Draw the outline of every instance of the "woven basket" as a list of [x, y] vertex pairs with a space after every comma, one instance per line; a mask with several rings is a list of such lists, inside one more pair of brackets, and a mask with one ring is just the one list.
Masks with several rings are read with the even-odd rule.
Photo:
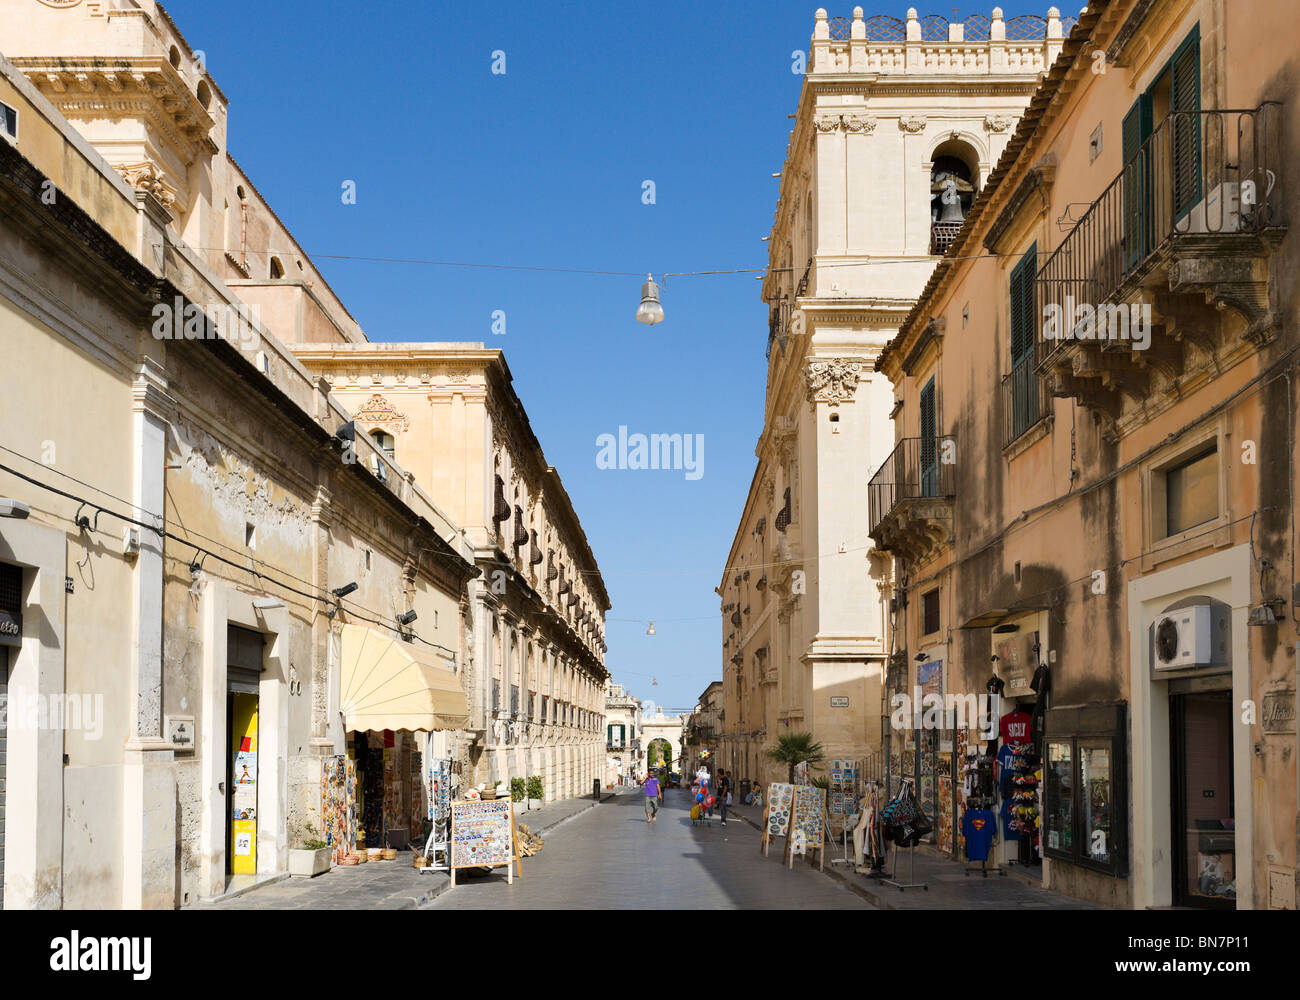
[[397, 850], [392, 848], [383, 848], [381, 854], [381, 859], [385, 861], [391, 861], [396, 859], [397, 854]]
[[347, 854], [341, 856], [338, 861], [339, 866], [354, 866], [360, 863], [358, 856], [354, 854]]
[[357, 864], [364, 864], [368, 862], [368, 855], [363, 851], [354, 854], [353, 856], [357, 858]]
[[428, 859], [422, 855], [417, 854], [414, 859], [413, 864], [414, 868], [423, 868], [428, 866]]

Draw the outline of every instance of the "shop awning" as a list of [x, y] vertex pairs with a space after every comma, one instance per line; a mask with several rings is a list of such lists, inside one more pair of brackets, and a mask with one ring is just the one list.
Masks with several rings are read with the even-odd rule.
[[356, 732], [389, 730], [428, 731], [463, 728], [469, 724], [468, 703], [462, 686], [449, 661], [435, 659], [436, 651], [423, 649], [362, 625], [343, 625], [340, 681], [341, 705], [346, 729]]

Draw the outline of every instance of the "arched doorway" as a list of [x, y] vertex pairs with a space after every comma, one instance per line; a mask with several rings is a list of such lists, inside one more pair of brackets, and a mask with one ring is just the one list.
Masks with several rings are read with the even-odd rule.
[[667, 766], [671, 770], [674, 765], [672, 758], [672, 744], [665, 738], [653, 738], [647, 746], [647, 769], [654, 770]]

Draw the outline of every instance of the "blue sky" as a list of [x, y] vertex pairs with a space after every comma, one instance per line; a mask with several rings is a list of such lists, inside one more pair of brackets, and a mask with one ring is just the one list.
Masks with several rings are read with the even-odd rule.
[[[791, 51], [807, 48], [817, 3], [457, 3], [281, 4], [171, 0], [168, 11], [230, 100], [229, 148], [374, 341], [478, 340], [503, 350], [547, 458], [559, 471], [592, 544], [611, 596], [607, 662], [616, 680], [661, 705], [687, 708], [721, 670], [717, 584], [754, 468], [763, 415], [767, 315], [754, 274], [669, 278], [662, 294], [667, 321], [651, 329], [633, 321], [642, 279], [325, 260], [322, 255], [393, 257], [642, 272], [764, 267], [778, 180], [802, 79], [791, 72]], [[704, 435], [704, 476], [692, 482], [681, 472], [597, 469], [596, 438], [624, 424], [630, 432]], [[1006, 15], [1046, 11], [1046, 6], [1002, 2]], [[343, 181], [356, 181], [357, 204], [341, 204]], [[494, 310], [506, 312], [506, 335], [490, 331]], [[654, 181], [656, 204], [642, 204], [643, 181]], [[904, 16], [907, 2], [865, 10]], [[505, 75], [490, 72], [496, 50], [505, 51]], [[991, 4], [961, 7], [961, 16], [991, 11]]]

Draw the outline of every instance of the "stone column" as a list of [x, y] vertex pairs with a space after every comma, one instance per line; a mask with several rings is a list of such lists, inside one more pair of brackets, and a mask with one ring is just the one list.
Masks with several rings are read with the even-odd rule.
[[[139, 552], [133, 569], [130, 599], [131, 668], [128, 680], [133, 711], [123, 758], [123, 855], [122, 904], [126, 909], [174, 908], [176, 900], [175, 869], [176, 839], [174, 753], [162, 734], [163, 539], [155, 532], [141, 528]], [[132, 394], [133, 500], [141, 520], [163, 526], [165, 458], [167, 420], [174, 407], [161, 363], [147, 356], [137, 365]]]

